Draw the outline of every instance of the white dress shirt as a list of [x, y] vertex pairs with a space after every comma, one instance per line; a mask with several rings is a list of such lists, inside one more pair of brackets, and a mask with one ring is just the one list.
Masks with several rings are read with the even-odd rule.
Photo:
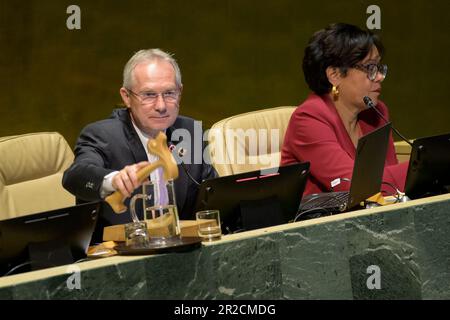
[[[116, 191], [112, 185], [112, 180], [115, 175], [119, 173], [119, 171], [115, 171], [110, 173], [104, 177], [100, 191], [100, 194], [103, 199], [110, 194]], [[132, 120], [132, 123], [146, 152], [148, 161], [152, 163], [156, 161], [160, 158], [159, 157], [150, 153], [147, 146], [150, 136], [146, 134], [136, 126]], [[154, 170], [150, 175], [150, 180], [155, 181], [159, 179], [159, 170]]]

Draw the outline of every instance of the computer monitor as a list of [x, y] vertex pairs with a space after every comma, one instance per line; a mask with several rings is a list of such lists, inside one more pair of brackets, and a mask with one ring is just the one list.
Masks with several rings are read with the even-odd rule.
[[[359, 209], [362, 202], [374, 195], [380, 192], [385, 164], [389, 138], [391, 127], [391, 123], [389, 122], [359, 138], [356, 150], [349, 191], [324, 192], [305, 196], [302, 201], [299, 218], [300, 220], [316, 218], [321, 216], [349, 211], [353, 209]], [[339, 177], [342, 178], [350, 178], [348, 177]]]
[[389, 140], [389, 136], [391, 131], [391, 123], [389, 122], [359, 138], [357, 146], [349, 193], [349, 197], [346, 210], [360, 207], [360, 203], [379, 192], [381, 188]]
[[305, 162], [269, 169], [244, 173], [207, 180], [201, 184], [196, 203], [196, 211], [211, 209], [219, 209], [223, 234], [266, 227], [290, 222], [295, 218], [308, 177], [310, 164]]
[[450, 191], [450, 133], [439, 135], [416, 139], [413, 143], [405, 187], [405, 193], [409, 198], [414, 199], [446, 193]]
[[9, 219], [0, 221], [0, 276], [7, 274], [14, 274], [32, 270], [36, 270], [75, 262], [85, 257], [98, 218], [99, 202], [91, 202], [83, 204]]

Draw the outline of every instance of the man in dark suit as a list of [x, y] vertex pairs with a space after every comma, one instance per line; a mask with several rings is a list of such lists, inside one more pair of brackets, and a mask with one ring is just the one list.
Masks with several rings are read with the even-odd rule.
[[[161, 131], [165, 132], [168, 143], [179, 163], [179, 177], [174, 181], [177, 207], [181, 219], [194, 219], [194, 207], [200, 181], [218, 176], [212, 166], [203, 159], [204, 142], [200, 123], [190, 118], [179, 116], [179, 104], [183, 87], [179, 68], [172, 56], [158, 49], [140, 50], [129, 60], [124, 69], [124, 80], [120, 93], [126, 108], [114, 110], [110, 118], [87, 125], [82, 131], [77, 141], [74, 162], [65, 172], [63, 178], [63, 186], [77, 198], [77, 202], [93, 201], [102, 199], [117, 190], [130, 197], [140, 185], [136, 175], [137, 170], [158, 159], [153, 155], [147, 151], [147, 141], [155, 137]], [[93, 238], [93, 242], [101, 242], [104, 226], [131, 222], [131, 217], [128, 211], [122, 214], [115, 214], [107, 203], [103, 202], [101, 212]], [[156, 178], [157, 170], [151, 174], [151, 179]], [[125, 206], [129, 204], [129, 198], [126, 199]], [[142, 211], [139, 218], [143, 220]]]

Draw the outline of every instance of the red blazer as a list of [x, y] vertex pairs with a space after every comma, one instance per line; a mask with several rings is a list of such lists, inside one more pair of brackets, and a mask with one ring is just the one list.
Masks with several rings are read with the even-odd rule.
[[[320, 96], [312, 94], [293, 112], [284, 139], [281, 154], [281, 165], [307, 161], [311, 163], [311, 171], [304, 194], [327, 192], [331, 190], [330, 182], [337, 178], [347, 178], [351, 180], [356, 150], [333, 103], [328, 95]], [[398, 164], [391, 132], [390, 135], [384, 172], [383, 181], [391, 183], [403, 192], [405, 184], [408, 162]], [[367, 134], [385, 123], [373, 109], [361, 111], [358, 116], [361, 129], [363, 134]], [[342, 181], [333, 191], [349, 190], [350, 182]], [[379, 101], [377, 107], [380, 112], [388, 119], [388, 111], [383, 102]], [[382, 189], [391, 195], [395, 192], [391, 187], [384, 185]]]

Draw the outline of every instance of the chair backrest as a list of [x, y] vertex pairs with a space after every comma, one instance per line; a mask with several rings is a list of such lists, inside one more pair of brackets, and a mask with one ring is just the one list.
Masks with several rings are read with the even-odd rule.
[[236, 115], [222, 120], [214, 124], [208, 132], [209, 154], [213, 165], [220, 176], [230, 175], [278, 166], [280, 162], [281, 149], [288, 123], [292, 114], [296, 107], [292, 106], [277, 107], [259, 110]]
[[57, 132], [43, 132], [4, 137], [0, 138], [0, 220], [7, 219], [19, 216], [71, 206], [75, 204], [75, 197], [65, 190], [62, 186], [62, 177], [64, 170], [70, 166], [74, 158], [74, 154], [65, 139]]
[[[409, 161], [410, 156], [411, 152], [411, 146], [404, 141], [398, 141], [394, 143], [397, 158], [400, 163], [403, 162]], [[411, 144], [413, 140], [410, 140]]]

